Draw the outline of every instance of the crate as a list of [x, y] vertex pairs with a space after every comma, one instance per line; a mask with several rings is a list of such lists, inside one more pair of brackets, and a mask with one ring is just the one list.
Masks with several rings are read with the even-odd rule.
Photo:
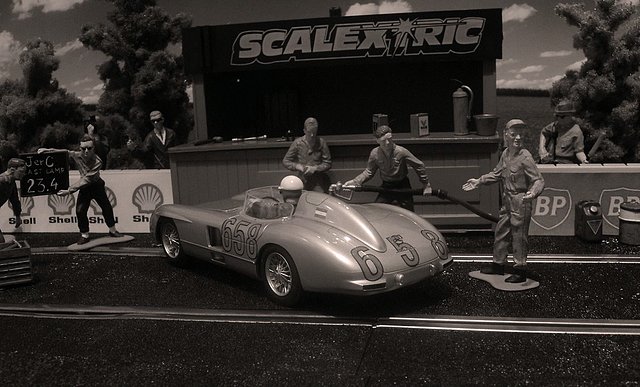
[[31, 258], [31, 249], [28, 243], [24, 241], [16, 241], [0, 244], [0, 287], [3, 287], [33, 282], [33, 274]]

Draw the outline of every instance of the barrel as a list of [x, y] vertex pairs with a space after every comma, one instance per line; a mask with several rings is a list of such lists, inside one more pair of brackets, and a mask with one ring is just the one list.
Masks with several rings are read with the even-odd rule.
[[625, 202], [620, 205], [619, 218], [619, 242], [630, 245], [640, 245], [640, 203], [636, 202]]

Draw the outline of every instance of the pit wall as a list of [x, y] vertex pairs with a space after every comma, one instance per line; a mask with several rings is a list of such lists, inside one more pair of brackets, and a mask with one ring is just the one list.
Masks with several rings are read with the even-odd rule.
[[590, 164], [586, 165], [539, 165], [545, 180], [545, 189], [534, 203], [532, 211], [532, 219], [529, 235], [549, 235], [570, 236], [575, 235], [575, 226], [576, 204], [583, 200], [594, 201], [600, 203], [602, 215], [602, 229], [604, 235], [619, 235], [619, 222], [618, 217], [620, 204], [626, 201], [640, 201], [640, 164]]
[[[170, 169], [165, 170], [111, 170], [101, 171], [101, 177], [105, 181], [107, 194], [113, 206], [118, 230], [126, 233], [149, 233], [149, 218], [154, 209], [159, 205], [173, 203], [173, 199]], [[15, 218], [9, 203], [5, 203], [0, 209], [0, 229], [6, 234], [17, 232], [44, 232], [55, 233], [78, 232], [77, 220], [75, 209], [77, 194], [62, 197], [57, 195], [21, 197], [22, 212], [21, 217], [24, 224], [19, 228], [15, 229]], [[90, 222], [90, 232], [95, 233], [104, 233], [108, 232], [100, 207], [93, 201], [87, 215]], [[71, 184], [79, 179], [79, 173], [75, 170], [69, 172], [69, 180]]]
[[[618, 235], [618, 216], [620, 204], [626, 201], [640, 201], [640, 164], [607, 164], [603, 165], [539, 165], [546, 182], [545, 191], [534, 201], [530, 235], [547, 235], [570, 236], [575, 235], [575, 207], [578, 202], [585, 200], [600, 202], [603, 219], [602, 226], [604, 235]], [[130, 233], [148, 233], [150, 213], [159, 205], [173, 203], [173, 188], [171, 182], [171, 170], [162, 170], [109, 170], [101, 172], [101, 177], [105, 180], [108, 194], [112, 200], [120, 231]], [[0, 208], [0, 228], [4, 233], [23, 232], [78, 232], [75, 214], [76, 195], [64, 197], [54, 196], [21, 197], [23, 226], [15, 230], [15, 218], [8, 202]], [[103, 233], [107, 230], [99, 208], [93, 203], [89, 211], [91, 231], [95, 233]], [[78, 171], [70, 171], [71, 183], [79, 179]], [[450, 187], [450, 194], [460, 194]], [[479, 188], [486, 191], [488, 186]]]

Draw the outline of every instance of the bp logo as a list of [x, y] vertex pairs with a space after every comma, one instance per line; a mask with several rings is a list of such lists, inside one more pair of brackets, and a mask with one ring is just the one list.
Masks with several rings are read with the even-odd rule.
[[[105, 186], [105, 190], [110, 203], [113, 209], [117, 206], [117, 200], [115, 194], [110, 188], [106, 187]], [[100, 207], [95, 201], [96, 200], [92, 200], [90, 205], [95, 215], [103, 215], [102, 209]]]
[[569, 216], [572, 206], [572, 200], [570, 192], [564, 189], [549, 188], [545, 188], [533, 205], [532, 221], [540, 227], [546, 230], [551, 230], [556, 228], [565, 222]]
[[139, 213], [152, 213], [156, 208], [164, 203], [163, 195], [160, 189], [156, 186], [152, 184], [146, 183], [137, 187], [134, 191], [132, 197], [132, 202], [138, 209]]
[[602, 190], [599, 201], [603, 212], [603, 217], [605, 222], [617, 230], [619, 226], [618, 214], [619, 215], [620, 204], [633, 201], [640, 202], [640, 189], [635, 189], [623, 187], [619, 188]]
[[71, 215], [72, 210], [75, 206], [75, 199], [74, 195], [70, 195], [62, 196], [53, 194], [55, 195], [48, 195], [47, 202], [48, 206], [52, 209], [55, 215]]

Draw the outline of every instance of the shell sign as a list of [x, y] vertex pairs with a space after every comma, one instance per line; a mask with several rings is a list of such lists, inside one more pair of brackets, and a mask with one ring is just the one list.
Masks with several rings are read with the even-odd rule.
[[[149, 219], [152, 212], [160, 205], [173, 203], [173, 199], [170, 170], [165, 170], [111, 170], [101, 171], [101, 177], [105, 182], [107, 195], [113, 208], [119, 231], [127, 233], [149, 233]], [[77, 221], [75, 210], [77, 195], [59, 196], [53, 195], [21, 197], [22, 212], [21, 216], [23, 223], [19, 229], [15, 230], [15, 218], [9, 204], [0, 208], [0, 228], [4, 233], [19, 232], [78, 232]], [[88, 213], [91, 233], [107, 233], [101, 208], [93, 200]], [[78, 171], [69, 171], [69, 177], [71, 184], [79, 179]]]

